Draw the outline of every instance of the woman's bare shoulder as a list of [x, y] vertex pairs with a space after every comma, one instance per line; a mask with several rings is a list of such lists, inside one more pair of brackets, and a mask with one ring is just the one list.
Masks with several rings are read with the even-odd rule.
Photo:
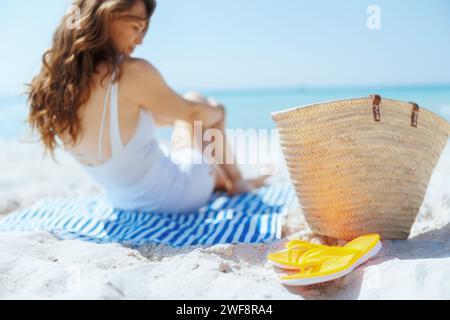
[[173, 104], [178, 105], [179, 98], [167, 84], [160, 72], [147, 60], [134, 58], [126, 58], [121, 65], [122, 81], [129, 95], [132, 95], [139, 105], [159, 104], [166, 105], [168, 99], [172, 105]]
[[121, 70], [125, 76], [129, 76], [137, 79], [141, 79], [148, 80], [155, 76], [159, 76], [159, 73], [152, 63], [144, 59], [127, 57], [129, 58], [125, 58], [121, 66]]
[[149, 61], [143, 59], [131, 58], [127, 58], [122, 61], [120, 68], [120, 79], [122, 90], [122, 92], [125, 92], [129, 99], [134, 100], [136, 104], [142, 105], [145, 100], [147, 95], [151, 95], [154, 96], [154, 92], [157, 87], [158, 80], [160, 76], [159, 72], [156, 69]]

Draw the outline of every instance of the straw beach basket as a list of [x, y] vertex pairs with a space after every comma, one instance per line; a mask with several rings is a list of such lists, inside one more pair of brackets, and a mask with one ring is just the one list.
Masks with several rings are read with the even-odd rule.
[[412, 226], [423, 202], [432, 173], [448, 140], [450, 133], [450, 124], [445, 120], [411, 102], [403, 102], [374, 95], [369, 97], [326, 102], [277, 112], [272, 114], [279, 132], [282, 149], [297, 196], [307, 222], [315, 233], [339, 239], [350, 240], [364, 234], [377, 233], [385, 239], [407, 239]]

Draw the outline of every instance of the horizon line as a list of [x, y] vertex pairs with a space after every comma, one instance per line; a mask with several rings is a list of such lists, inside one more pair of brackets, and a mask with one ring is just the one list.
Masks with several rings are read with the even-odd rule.
[[[175, 91], [187, 92], [190, 91], [199, 91], [211, 93], [227, 94], [232, 93], [256, 93], [291, 92], [303, 92], [329, 90], [364, 90], [369, 89], [373, 90], [378, 89], [384, 90], [389, 89], [429, 89], [433, 88], [450, 89], [450, 83], [443, 82], [441, 83], [408, 83], [390, 84], [386, 83], [382, 84], [345, 84], [341, 85], [333, 84], [324, 85], [312, 84], [287, 85], [261, 86], [222, 87], [204, 87], [178, 88], [174, 87]], [[5, 94], [0, 94], [1, 99], [20, 98], [27, 95], [23, 92], [15, 92], [17, 93]]]

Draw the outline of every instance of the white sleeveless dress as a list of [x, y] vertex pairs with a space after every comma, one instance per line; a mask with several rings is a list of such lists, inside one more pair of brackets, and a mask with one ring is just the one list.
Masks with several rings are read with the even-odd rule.
[[[79, 163], [88, 175], [104, 188], [107, 197], [116, 209], [169, 213], [187, 213], [194, 212], [207, 203], [213, 193], [215, 184], [212, 164], [208, 164], [199, 150], [187, 149], [179, 150], [169, 155], [159, 144], [155, 137], [155, 121], [149, 112], [141, 109], [137, 132], [126, 146], [121, 141], [118, 106], [118, 82], [111, 81], [106, 94], [99, 140], [99, 158], [82, 157], [85, 159], [103, 159], [103, 139], [108, 95], [111, 104], [110, 121], [110, 130], [112, 157], [101, 165], [90, 166]], [[77, 160], [82, 158], [71, 154]]]

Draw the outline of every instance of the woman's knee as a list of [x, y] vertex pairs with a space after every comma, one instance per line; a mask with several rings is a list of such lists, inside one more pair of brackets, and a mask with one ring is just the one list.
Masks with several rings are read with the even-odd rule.
[[206, 97], [199, 93], [194, 91], [185, 93], [183, 97], [188, 100], [196, 102], [200, 102], [205, 103], [215, 107], [222, 106], [224, 106], [214, 98], [212, 97]]
[[226, 119], [227, 115], [227, 111], [224, 105], [219, 102], [212, 97], [205, 97], [199, 93], [194, 91], [193, 92], [189, 92], [184, 95], [184, 98], [191, 101], [205, 103], [213, 107], [223, 107], [225, 115], [225, 119], [220, 123], [216, 126], [222, 126]]

